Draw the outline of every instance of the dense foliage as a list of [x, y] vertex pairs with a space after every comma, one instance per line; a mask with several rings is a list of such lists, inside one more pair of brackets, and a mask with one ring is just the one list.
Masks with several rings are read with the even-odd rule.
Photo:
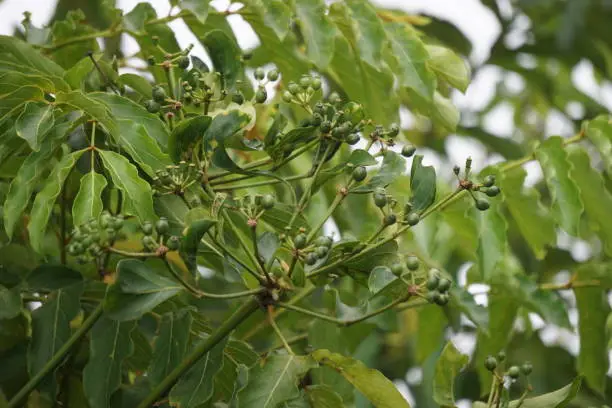
[[[568, 74], [581, 58], [591, 59], [596, 70], [607, 73], [612, 39], [605, 29], [610, 10], [596, 2], [568, 2], [560, 23], [556, 2], [531, 2], [512, 15], [499, 9], [496, 1], [483, 1], [499, 19], [503, 31], [487, 63], [521, 76], [528, 86], [516, 96], [501, 89], [482, 112], [471, 112], [471, 121], [462, 121], [449, 96], [467, 90], [472, 75], [464, 57], [471, 45], [449, 23], [377, 7], [365, 0], [326, 3], [322, 0], [244, 0], [222, 11], [197, 0], [171, 0], [171, 14], [161, 17], [145, 2], [124, 13], [107, 2], [89, 1], [84, 14], [62, 0], [50, 27], [34, 27], [26, 13], [22, 32], [0, 38], [0, 407], [369, 407], [410, 407], [393, 381], [420, 367], [421, 379], [409, 387], [418, 407], [453, 407], [459, 399], [472, 400], [475, 407], [561, 407], [602, 405], [610, 394], [608, 353], [612, 239], [610, 177], [612, 169], [612, 122], [602, 105], [573, 87]], [[504, 159], [485, 168], [468, 157], [441, 175], [427, 163], [427, 152], [443, 153], [445, 138], [455, 132], [475, 139]], [[542, 137], [541, 124], [550, 112], [578, 100], [586, 117], [571, 117], [575, 135]], [[530, 323], [536, 314], [548, 325], [578, 332], [580, 344], [576, 357], [559, 346], [546, 346]], [[485, 114], [502, 102], [515, 106], [515, 139], [501, 138], [483, 129]], [[503, 41], [518, 17], [537, 20], [530, 42], [511, 50]], [[207, 57], [179, 47], [169, 22], [182, 19], [207, 52]], [[241, 50], [228, 19], [244, 18], [261, 41], [254, 50]], [[561, 235], [586, 243], [591, 256], [579, 263], [557, 237]], [[538, 163], [544, 176], [534, 187], [525, 186], [526, 163]], [[477, 338], [475, 351], [469, 355], [450, 338], [460, 333]], [[129, 36], [140, 46], [137, 55], [125, 56], [119, 46], [122, 36]], [[486, 307], [476, 301], [468, 285], [488, 287]], [[408, 129], [398, 125], [402, 108], [416, 118]], [[535, 66], [520, 65], [519, 53], [528, 54]], [[567, 312], [575, 303], [578, 323]]]

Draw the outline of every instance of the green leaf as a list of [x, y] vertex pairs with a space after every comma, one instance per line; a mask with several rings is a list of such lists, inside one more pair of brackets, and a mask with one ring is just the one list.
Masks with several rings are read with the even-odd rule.
[[563, 144], [563, 139], [554, 135], [542, 142], [535, 152], [536, 157], [539, 161], [543, 171], [547, 185], [552, 197], [552, 209], [556, 220], [565, 231], [574, 236], [578, 235], [580, 220], [583, 209], [583, 205], [580, 198], [580, 192], [575, 182], [570, 176], [572, 167], [568, 160], [568, 156]]
[[216, 220], [206, 219], [201, 219], [192, 223], [187, 229], [181, 242], [180, 253], [188, 268], [191, 272], [195, 272], [197, 267], [197, 251], [201, 240], [211, 227], [212, 227], [216, 224]]
[[275, 233], [270, 231], [266, 231], [257, 238], [258, 246], [258, 254], [264, 261], [267, 264], [273, 259], [276, 252], [280, 246], [279, 236]]
[[459, 372], [466, 366], [469, 361], [469, 356], [463, 354], [458, 351], [452, 342], [448, 342], [445, 346], [439, 358], [436, 363], [435, 372], [433, 383], [433, 398], [437, 404], [446, 407], [455, 407], [454, 390], [454, 381]]
[[116, 135], [119, 133], [119, 129], [115, 121], [111, 116], [110, 111], [106, 105], [89, 97], [80, 91], [73, 91], [69, 92], [57, 92], [55, 101], [56, 105], [60, 106], [64, 105], [75, 110], [81, 111], [85, 113], [100, 124], [112, 135]]
[[[503, 193], [503, 198], [512, 217], [525, 240], [534, 253], [537, 259], [542, 259], [546, 256], [547, 248], [555, 246], [556, 240], [556, 236], [555, 223], [546, 209], [540, 201], [538, 192], [534, 189], [529, 189], [523, 192], [523, 184], [527, 173], [521, 168], [508, 172], [500, 173], [497, 179], [497, 183]], [[497, 200], [497, 198], [493, 198], [490, 200]]]
[[310, 385], [306, 390], [306, 395], [309, 401], [311, 406], [315, 408], [344, 408], [345, 406], [342, 397], [338, 394], [330, 387], [321, 383], [320, 385]]
[[469, 66], [460, 56], [456, 54], [450, 49], [445, 47], [434, 45], [427, 45], [426, 48], [429, 58], [426, 65], [441, 78], [448, 82], [452, 86], [463, 92], [466, 91], [470, 81], [470, 70]]
[[206, 148], [211, 148], [210, 144], [214, 141], [218, 142], [222, 146], [227, 146], [233, 136], [245, 128], [251, 122], [251, 117], [246, 113], [236, 109], [223, 111], [216, 115], [204, 133], [204, 139]]
[[86, 149], [65, 155], [52, 171], [46, 183], [40, 192], [37, 194], [33, 204], [28, 225], [28, 229], [31, 246], [38, 252], [42, 252], [43, 246], [43, 240], [45, 235], [46, 229], [55, 201], [62, 191], [66, 178], [80, 157], [86, 150]]
[[176, 385], [171, 390], [169, 396], [170, 404], [178, 406], [182, 408], [192, 408], [199, 407], [213, 396], [215, 375], [222, 369], [224, 353], [224, 348], [227, 342], [227, 336], [219, 342], [208, 352], [203, 356], [181, 377]]
[[348, 268], [369, 273], [375, 267], [380, 265], [389, 264], [397, 258], [398, 245], [396, 241], [391, 241], [379, 246], [373, 250], [361, 253], [354, 258], [344, 264], [348, 267]]
[[326, 15], [327, 9], [324, 0], [296, 0], [294, 4], [297, 19], [296, 21], [306, 44], [307, 56], [319, 69], [325, 69], [331, 62], [334, 51], [334, 39], [337, 33], [335, 28]]
[[[606, 322], [610, 312], [610, 308], [607, 297], [607, 291], [601, 287], [583, 287], [574, 289], [578, 313], [578, 333], [580, 337], [580, 349], [577, 361], [579, 373], [584, 375], [586, 381], [590, 388], [596, 391], [601, 395], [605, 395], [606, 390], [607, 374], [609, 367], [608, 351], [606, 333]], [[586, 264], [578, 268], [572, 277], [576, 282], [592, 280], [606, 275], [610, 271], [600, 265]]]
[[148, 376], [152, 386], [160, 383], [183, 359], [188, 348], [191, 327], [193, 319], [190, 310], [179, 310], [181, 311], [164, 314], [160, 325], [159, 332], [154, 344], [153, 355], [148, 372]]
[[99, 153], [106, 169], [108, 171], [115, 186], [120, 189], [132, 205], [133, 209], [142, 222], [147, 221], [153, 221], [156, 217], [153, 208], [152, 191], [150, 185], [139, 177], [136, 167], [129, 162], [126, 158], [112, 151], [104, 151], [100, 150]]
[[152, 94], [152, 86], [150, 82], [145, 78], [139, 75], [130, 73], [126, 73], [119, 76], [119, 84], [124, 85], [130, 88], [139, 94], [144, 98], [150, 98]]
[[431, 166], [422, 166], [423, 155], [417, 155], [413, 158], [410, 178], [410, 186], [412, 194], [410, 201], [411, 202], [413, 211], [422, 212], [432, 205], [435, 200], [436, 194], [436, 178], [435, 169]]
[[110, 408], [110, 399], [112, 395], [120, 386], [122, 377], [122, 362], [133, 353], [134, 347], [131, 338], [131, 332], [136, 326], [136, 322], [120, 322], [109, 319], [103, 316], [92, 328], [90, 339], [90, 348], [89, 359], [83, 370], [83, 386], [90, 408]]
[[144, 314], [149, 312], [163, 302], [173, 297], [184, 289], [181, 285], [170, 279], [160, 275], [154, 270], [150, 269], [145, 263], [134, 259], [123, 259], [117, 265], [117, 277], [115, 282], [107, 292], [104, 307], [110, 318], [121, 321], [138, 319]]
[[0, 35], [0, 54], [9, 54], [21, 67], [27, 67], [41, 74], [45, 74], [51, 77], [62, 77], [64, 72], [62, 68], [51, 60], [45, 57], [31, 46], [19, 39], [12, 36], [8, 36]]
[[230, 339], [225, 348], [225, 353], [221, 370], [215, 376], [215, 393], [213, 397], [214, 402], [220, 399], [227, 401], [231, 401], [233, 396], [246, 384], [246, 380], [244, 383], [242, 381], [247, 374], [247, 369], [254, 366], [259, 360], [259, 356], [247, 343]]
[[204, 134], [210, 125], [212, 120], [212, 117], [200, 115], [198, 116], [181, 121], [173, 130], [168, 141], [168, 151], [171, 158], [176, 162], [180, 161], [183, 157], [182, 155], [188, 151], [189, 147], [196, 143], [197, 141], [202, 140]]
[[107, 181], [104, 176], [92, 170], [81, 177], [79, 190], [74, 200], [72, 210], [73, 224], [78, 227], [91, 219], [97, 219], [103, 210], [102, 193], [107, 185]]
[[15, 123], [15, 129], [18, 136], [26, 140], [32, 150], [38, 151], [43, 138], [48, 131], [54, 126], [53, 105], [37, 102], [30, 102], [25, 104], [24, 108]]
[[548, 291], [540, 289], [537, 283], [525, 276], [516, 276], [518, 283], [518, 297], [522, 300], [524, 305], [540, 315], [546, 321], [571, 330], [571, 326], [567, 312], [567, 308], [563, 300], [558, 293], [552, 291]]
[[289, 5], [282, 0], [245, 0], [243, 3], [250, 9], [257, 13], [258, 17], [263, 20], [266, 26], [273, 30], [279, 40], [283, 40], [289, 31], [291, 19], [292, 11]]
[[209, 5], [208, 2], [199, 0], [179, 0], [179, 7], [184, 10], [186, 10], [190, 12], [197, 18], [200, 23], [205, 24], [208, 14]]
[[393, 383], [377, 370], [371, 369], [365, 366], [361, 361], [322, 349], [314, 351], [311, 355], [321, 364], [332, 368], [339, 372], [377, 408], [392, 408], [411, 407], [400, 393]]
[[479, 329], [485, 333], [488, 333], [489, 323], [489, 314], [487, 308], [476, 303], [473, 296], [468, 291], [461, 287], [453, 286], [450, 291], [451, 295], [451, 305], [455, 306], [469, 318]]
[[93, 62], [90, 57], [84, 57], [72, 67], [66, 71], [63, 78], [69, 84], [71, 89], [77, 90], [82, 88], [84, 82], [87, 78], [94, 68]]
[[307, 356], [285, 355], [273, 355], [266, 359], [263, 366], [257, 365], [249, 370], [249, 381], [246, 386], [238, 394], [241, 408], [276, 408], [280, 403], [299, 397], [299, 392], [297, 385], [298, 381], [315, 365], [313, 359]]
[[7, 319], [11, 319], [17, 316], [21, 313], [21, 306], [22, 306], [20, 290], [19, 286], [16, 286], [10, 289], [0, 284], [0, 320]]
[[388, 60], [398, 77], [400, 86], [408, 88], [424, 101], [427, 103], [433, 103], [434, 93], [436, 86], [436, 78], [434, 73], [429, 70], [427, 63], [430, 58], [425, 46], [412, 26], [400, 23], [389, 23], [385, 25], [387, 36], [391, 44], [392, 55], [390, 54]]
[[[32, 337], [28, 347], [28, 371], [31, 377], [40, 372], [57, 351], [66, 343], [71, 335], [71, 328], [70, 323], [78, 314], [80, 310], [80, 298], [83, 288], [82, 284], [78, 284], [53, 292], [51, 300], [32, 312]], [[54, 374], [46, 378], [40, 387], [51, 394], [51, 398], [55, 398], [55, 378]]]
[[388, 151], [384, 153], [382, 165], [377, 174], [368, 179], [366, 183], [360, 186], [350, 189], [350, 193], [368, 193], [373, 191], [378, 187], [385, 187], [393, 182], [397, 178], [405, 172], [406, 163], [404, 158], [400, 155], [392, 151]]
[[591, 167], [590, 159], [587, 152], [580, 148], [572, 149], [568, 157], [571, 164], [570, 171], [570, 176], [576, 183], [579, 189], [581, 198], [584, 205], [585, 212], [589, 220], [589, 224], [598, 235], [603, 242], [603, 246], [604, 250], [608, 255], [612, 255], [612, 225], [609, 221], [609, 209], [612, 208], [612, 196], [609, 191], [605, 188], [601, 175]]
[[[241, 52], [240, 48], [234, 39], [224, 32], [220, 30], [212, 30], [203, 37], [202, 41], [208, 52], [213, 63], [215, 70], [222, 74], [222, 80], [226, 87], [230, 89], [234, 87], [238, 78], [243, 70], [241, 59]], [[198, 0], [194, 0], [196, 3]]]
[[[508, 408], [567, 408], [571, 402], [577, 395], [580, 389], [583, 377], [579, 376], [573, 380], [573, 382], [562, 388], [553, 392], [545, 394], [532, 398], [527, 398], [521, 403], [518, 401], [511, 401]], [[476, 402], [473, 408], [486, 408], [487, 404], [480, 402]]]
[[45, 264], [38, 266], [38, 267], [28, 274], [26, 281], [27, 286], [30, 290], [35, 291], [49, 292], [60, 289], [63, 289], [81, 282], [83, 281], [83, 276], [78, 272], [64, 265]]
[[586, 135], [590, 140], [598, 149], [605, 164], [607, 173], [612, 175], [612, 125], [610, 117], [607, 115], [601, 115], [586, 123], [585, 131]]
[[490, 200], [491, 207], [486, 211], [472, 210], [475, 215], [476, 224], [478, 229], [479, 244], [477, 253], [478, 257], [478, 267], [484, 281], [490, 283], [496, 280], [497, 276], [501, 273], [500, 269], [500, 265], [508, 252], [507, 229], [507, 225], [506, 221], [500, 212], [500, 205], [499, 200]]
[[368, 279], [368, 287], [371, 294], [371, 299], [381, 296], [386, 296], [394, 300], [398, 299], [406, 295], [408, 286], [403, 279], [399, 278], [393, 274], [390, 267], [380, 265], [373, 268]]

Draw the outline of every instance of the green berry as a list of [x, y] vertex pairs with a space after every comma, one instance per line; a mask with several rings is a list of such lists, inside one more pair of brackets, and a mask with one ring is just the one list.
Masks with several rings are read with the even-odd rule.
[[166, 246], [169, 250], [174, 251], [178, 249], [180, 245], [180, 238], [177, 236], [173, 236], [169, 237], [166, 243]]
[[438, 298], [437, 299], [436, 304], [440, 305], [438, 306], [443, 306], [447, 304], [449, 302], [449, 298], [448, 294], [444, 293], [440, 293]]
[[313, 77], [312, 79], [312, 83], [311, 85], [312, 87], [315, 91], [320, 89], [322, 85], [322, 82], [320, 78], [318, 77]]
[[116, 231], [112, 228], [107, 228], [105, 231], [106, 234], [108, 239], [110, 240], [114, 240], [115, 239], [117, 235], [117, 231]]
[[430, 303], [436, 303], [436, 299], [439, 294], [439, 292], [435, 291], [430, 291], [425, 294], [425, 296], [426, 300]]
[[404, 145], [401, 152], [402, 156], [403, 156], [408, 158], [413, 156], [416, 151], [416, 147], [412, 145]]
[[412, 212], [408, 214], [406, 218], [406, 221], [410, 226], [414, 226], [418, 224], [420, 220], [420, 217], [416, 212]]
[[145, 248], [149, 250], [153, 250], [153, 249], [157, 248], [157, 244], [155, 240], [152, 236], [148, 235], [145, 235], [142, 239], [142, 243]]
[[287, 103], [289, 103], [293, 101], [293, 95], [292, 93], [288, 91], [284, 91], [282, 94], [282, 99]]
[[155, 65], [156, 63], [156, 61], [154, 57], [153, 56], [149, 56], [148, 58], [147, 56], [147, 63], [151, 66]]
[[305, 234], [301, 234], [301, 233], [297, 235], [294, 238], [293, 242], [296, 249], [301, 249], [305, 247], [307, 243], [307, 238]]
[[390, 125], [389, 131], [389, 135], [392, 137], [394, 137], [398, 135], [400, 130], [400, 128], [398, 124], [394, 123]]
[[255, 70], [254, 75], [255, 79], [259, 81], [263, 80], [265, 76], [265, 72], [263, 68], [260, 67]]
[[476, 206], [478, 210], [482, 211], [486, 211], [490, 206], [489, 202], [487, 200], [479, 198], [479, 199], [476, 200]]
[[240, 105], [244, 102], [244, 96], [241, 91], [237, 91], [232, 94], [232, 102], [233, 102]]
[[153, 100], [159, 103], [163, 103], [165, 101], [166, 97], [166, 93], [164, 89], [160, 86], [155, 86], [152, 90], [152, 96]]
[[314, 265], [317, 261], [317, 258], [315, 254], [313, 253], [308, 253], [305, 258], [304, 262], [308, 265], [310, 266]]
[[302, 76], [299, 81], [300, 86], [304, 89], [306, 89], [312, 85], [312, 78], [309, 76]]
[[256, 91], [255, 98], [256, 103], [264, 103], [267, 99], [267, 91], [262, 87], [261, 87]]
[[123, 227], [124, 223], [124, 219], [122, 215], [119, 215], [115, 217], [112, 223], [112, 227], [116, 230], [120, 230]]
[[320, 126], [320, 129], [322, 133], [329, 133], [332, 127], [332, 126], [331, 122], [326, 120], [327, 121], [323, 121]]
[[315, 252], [314, 252], [318, 259], [321, 259], [325, 257], [329, 251], [328, 247], [324, 246], [320, 246], [315, 249]]
[[486, 176], [483, 182], [483, 186], [488, 187], [492, 187], [495, 183], [496, 179], [494, 175], [489, 175], [487, 176]]
[[177, 61], [177, 64], [179, 68], [183, 69], [183, 70], [188, 68], [190, 63], [189, 57], [185, 56], [181, 56]]
[[409, 270], [414, 271], [418, 270], [420, 263], [418, 258], [414, 256], [409, 256], [406, 260], [406, 265]]
[[337, 92], [332, 92], [329, 97], [329, 102], [333, 104], [338, 104], [342, 102], [342, 100], [340, 96]]
[[279, 71], [276, 69], [272, 69], [267, 73], [267, 77], [269, 81], [276, 81], [279, 77]]
[[323, 120], [323, 118], [320, 114], [316, 113], [315, 113], [312, 118], [311, 123], [314, 126], [320, 126]]
[[456, 164], [453, 168], [453, 172], [455, 175], [459, 175], [460, 171], [460, 167], [457, 165]]
[[296, 95], [301, 92], [301, 88], [300, 87], [297, 83], [293, 82], [290, 82], [287, 88], [289, 92], [293, 95]]
[[346, 138], [346, 142], [350, 145], [354, 145], [360, 141], [360, 137], [359, 134], [355, 133], [350, 133]]
[[532, 373], [533, 369], [533, 367], [531, 363], [527, 362], [521, 366], [521, 372], [526, 376], [530, 375]]
[[145, 222], [142, 226], [142, 230], [145, 235], [148, 236], [152, 235], [153, 231], [153, 224], [150, 222]]
[[500, 192], [501, 191], [499, 187], [496, 186], [492, 186], [488, 188], [487, 189], [485, 192], [486, 195], [490, 197], [493, 197], [497, 196]]
[[439, 278], [436, 276], [431, 276], [427, 279], [426, 284], [426, 288], [430, 291], [432, 291], [437, 290], [439, 282]]
[[352, 178], [357, 182], [363, 181], [367, 176], [367, 171], [365, 167], [361, 166], [354, 168], [352, 174]]
[[377, 207], [382, 208], [387, 204], [387, 196], [383, 194], [375, 194], [374, 197], [374, 202]]
[[385, 226], [389, 226], [395, 224], [397, 220], [397, 218], [395, 214], [389, 214], [385, 216], [383, 222]]
[[497, 368], [497, 360], [492, 356], [488, 356], [485, 360], [484, 365], [487, 370], [492, 372], [493, 371]]
[[438, 290], [441, 292], [447, 292], [450, 288], [452, 284], [452, 283], [449, 279], [443, 278], [441, 278], [438, 284]]
[[520, 374], [520, 370], [519, 367], [515, 366], [511, 366], [508, 370], [507, 374], [510, 378], [515, 379], [519, 378]]
[[324, 236], [319, 236], [314, 242], [315, 245], [318, 246], [325, 246], [329, 248], [332, 246], [333, 242], [333, 241], [330, 237]]
[[497, 355], [498, 362], [499, 361], [501, 362], [505, 361], [506, 357], [506, 353], [504, 351], [500, 351]]
[[155, 227], [156, 230], [158, 234], [162, 235], [166, 234], [169, 230], [169, 223], [166, 217], [160, 217], [160, 219], [156, 222]]
[[160, 111], [161, 107], [161, 105], [157, 102], [153, 100], [146, 100], [144, 104], [145, 107], [149, 113], [157, 113]]
[[269, 194], [267, 194], [263, 196], [261, 203], [262, 208], [266, 210], [269, 210], [273, 208], [276, 202], [275, 197]]
[[398, 263], [396, 263], [391, 266], [391, 272], [396, 276], [401, 276], [403, 272], [403, 268], [402, 264]]

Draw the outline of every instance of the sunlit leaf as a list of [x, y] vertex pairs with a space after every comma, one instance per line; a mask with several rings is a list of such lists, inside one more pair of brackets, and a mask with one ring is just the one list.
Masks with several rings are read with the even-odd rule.
[[53, 110], [53, 105], [31, 102], [26, 103], [21, 113], [15, 122], [15, 126], [17, 135], [25, 140], [29, 144], [31, 149], [35, 151], [39, 151], [42, 139], [45, 135], [52, 127], [54, 123]]
[[434, 382], [433, 399], [440, 405], [446, 407], [455, 407], [454, 388], [455, 379], [458, 374], [467, 364], [469, 360], [469, 356], [463, 354], [458, 351], [452, 342], [448, 342], [444, 348], [436, 364]]
[[336, 29], [329, 20], [326, 14], [326, 8], [324, 0], [296, 0], [295, 5], [296, 21], [305, 40], [308, 58], [320, 69], [325, 69], [331, 61], [334, 50], [334, 38], [337, 34]]
[[427, 62], [428, 67], [440, 77], [459, 90], [465, 92], [469, 84], [470, 78], [470, 72], [469, 65], [458, 55], [448, 48], [435, 45], [427, 45], [426, 48], [430, 58]]
[[74, 200], [72, 209], [73, 221], [74, 225], [81, 225], [91, 219], [97, 219], [103, 209], [102, 192], [107, 185], [107, 181], [104, 176], [92, 170], [81, 177], [79, 190]]

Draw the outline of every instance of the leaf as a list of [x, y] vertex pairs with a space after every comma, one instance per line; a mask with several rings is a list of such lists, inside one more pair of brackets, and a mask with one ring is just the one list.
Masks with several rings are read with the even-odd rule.
[[119, 76], [119, 84], [124, 85], [130, 88], [139, 94], [144, 98], [150, 98], [152, 94], [152, 86], [150, 82], [145, 78], [139, 75], [130, 73], [126, 73]]
[[470, 70], [469, 66], [460, 56], [456, 54], [450, 49], [445, 47], [434, 45], [427, 45], [426, 48], [429, 58], [426, 65], [440, 77], [457, 89], [464, 93], [466, 91], [470, 81]]
[[[517, 401], [511, 401], [508, 408], [564, 408], [568, 407], [570, 402], [576, 397], [581, 386], [582, 380], [581, 376], [575, 378], [573, 382], [562, 388], [553, 392], [532, 398], [527, 398], [521, 404]], [[480, 402], [476, 402], [473, 408], [486, 408], [486, 404]]]
[[565, 151], [562, 138], [554, 136], [547, 139], [539, 145], [535, 152], [536, 157], [539, 161], [543, 171], [547, 185], [552, 197], [552, 209], [556, 220], [565, 231], [574, 236], [578, 235], [580, 220], [583, 209], [583, 205], [580, 198], [580, 192], [575, 182], [570, 176], [572, 170], [572, 166], [568, 160], [567, 152]]
[[40, 149], [40, 145], [45, 134], [54, 126], [53, 105], [36, 102], [27, 102], [15, 123], [15, 129], [18, 136], [26, 140], [32, 150], [37, 151]]
[[433, 384], [433, 398], [437, 404], [442, 406], [455, 407], [454, 390], [454, 385], [455, 379], [459, 372], [466, 366], [469, 361], [469, 356], [463, 354], [458, 351], [452, 342], [449, 341], [445, 346], [441, 354], [436, 363]]
[[22, 306], [20, 290], [19, 286], [16, 286], [10, 289], [0, 284], [0, 320], [11, 319], [17, 316], [21, 313]]
[[516, 276], [518, 283], [518, 296], [523, 301], [523, 305], [541, 315], [543, 319], [558, 326], [571, 329], [571, 325], [569, 319], [566, 306], [562, 298], [555, 292], [542, 290], [534, 281], [525, 276]]
[[[243, 70], [241, 59], [241, 52], [240, 48], [234, 39], [224, 32], [220, 30], [212, 30], [203, 37], [202, 41], [208, 52], [213, 63], [215, 70], [222, 74], [222, 80], [226, 87], [230, 89], [234, 87], [238, 78]], [[198, 0], [194, 0], [196, 3]]]
[[384, 153], [382, 165], [377, 174], [372, 177], [363, 185], [350, 189], [350, 193], [368, 193], [373, 191], [378, 187], [385, 187], [393, 182], [394, 180], [405, 172], [405, 159], [397, 153], [390, 151]]
[[102, 193], [107, 185], [107, 181], [104, 176], [92, 170], [81, 177], [79, 190], [74, 200], [72, 209], [73, 223], [76, 227], [82, 225], [92, 219], [97, 219], [103, 210]]
[[478, 230], [479, 241], [477, 254], [478, 256], [478, 267], [482, 277], [485, 282], [491, 283], [496, 280], [500, 272], [500, 265], [508, 252], [507, 231], [507, 224], [500, 212], [500, 204], [498, 200], [490, 200], [491, 207], [486, 211], [473, 210]]
[[208, 2], [199, 0], [180, 0], [179, 5], [181, 9], [186, 10], [190, 12], [197, 18], [200, 23], [205, 24], [208, 14], [209, 5]]
[[170, 391], [169, 398], [171, 404], [183, 408], [192, 408], [199, 407], [213, 396], [214, 386], [214, 377], [216, 373], [222, 369], [224, 353], [224, 348], [227, 342], [227, 336], [220, 341], [208, 352], [203, 356], [180, 378], [178, 382]]
[[489, 325], [489, 314], [487, 308], [476, 303], [473, 296], [468, 291], [461, 287], [453, 286], [450, 291], [451, 295], [451, 305], [455, 306], [463, 313], [484, 333], [488, 333]]
[[289, 5], [282, 0], [245, 0], [243, 3], [250, 9], [252, 9], [265, 24], [268, 27], [275, 33], [279, 40], [283, 40], [289, 31], [292, 11]]
[[237, 394], [240, 402], [240, 408], [275, 408], [281, 403], [299, 396], [299, 391], [297, 387], [298, 382], [309, 370], [315, 366], [314, 362], [311, 358], [306, 356], [286, 355], [273, 355], [266, 359], [264, 364], [253, 367], [249, 371], [249, 381], [246, 386]]
[[[247, 114], [237, 109], [231, 109], [233, 110], [223, 111], [214, 117], [210, 125], [206, 130], [203, 137], [206, 144], [210, 144], [214, 140], [223, 146], [227, 146], [232, 136], [244, 129], [244, 127], [248, 125], [252, 118]], [[208, 148], [213, 146], [204, 145]]]
[[57, 77], [61, 78], [64, 72], [62, 68], [51, 60], [45, 57], [28, 44], [17, 38], [9, 36], [0, 35], [0, 53], [11, 55], [19, 65], [30, 68], [38, 73], [45, 74], [51, 77]]
[[593, 229], [599, 236], [603, 243], [604, 250], [608, 255], [612, 255], [612, 225], [609, 221], [609, 209], [612, 208], [612, 196], [609, 191], [605, 188], [601, 175], [592, 168], [588, 154], [582, 149], [572, 149], [568, 157], [569, 160], [572, 165], [570, 169], [570, 176], [576, 183], [579, 189], [581, 198], [584, 205], [585, 212]]
[[399, 392], [395, 385], [381, 373], [379, 371], [366, 367], [361, 361], [322, 349], [315, 351], [310, 355], [321, 364], [332, 368], [339, 372], [377, 408], [392, 408], [411, 407]]
[[315, 408], [344, 408], [345, 406], [341, 396], [335, 392], [332, 388], [323, 384], [318, 385], [310, 385], [306, 390], [306, 395], [309, 401], [311, 406]]
[[600, 115], [586, 123], [585, 132], [586, 135], [597, 148], [601, 155], [601, 158], [605, 164], [607, 173], [612, 175], [612, 125], [610, 117], [607, 115]]
[[550, 215], [540, 201], [538, 192], [534, 188], [523, 192], [523, 184], [527, 173], [521, 168], [508, 172], [500, 173], [497, 179], [497, 183], [502, 191], [504, 201], [507, 207], [523, 237], [534, 253], [537, 259], [543, 259], [546, 255], [548, 247], [554, 247], [556, 242], [557, 236], [555, 228], [555, 224]]
[[180, 121], [178, 125], [173, 130], [168, 141], [168, 151], [171, 158], [176, 162], [180, 161], [189, 148], [198, 141], [202, 139], [205, 132], [211, 124], [212, 117], [200, 115], [195, 117]]
[[[28, 347], [28, 371], [31, 377], [40, 372], [54, 355], [68, 340], [71, 335], [71, 329], [70, 322], [76, 317], [80, 310], [80, 298], [83, 288], [80, 283], [66, 288], [55, 291], [51, 296], [51, 300], [47, 302], [32, 312], [32, 337]], [[47, 377], [40, 387], [51, 394], [51, 398], [55, 398], [55, 377], [54, 373]]]
[[390, 241], [372, 250], [362, 252], [353, 259], [345, 263], [345, 266], [360, 271], [369, 273], [374, 268], [380, 265], [389, 264], [397, 257], [398, 245], [396, 241]]
[[83, 281], [83, 276], [78, 272], [64, 265], [44, 264], [37, 267], [29, 273], [26, 279], [26, 283], [28, 288], [33, 291], [51, 292], [59, 289], [63, 289], [74, 285]]
[[266, 231], [258, 237], [258, 256], [262, 258], [266, 264], [269, 264], [273, 258], [280, 245], [279, 236], [275, 233], [270, 231]]
[[386, 296], [394, 300], [398, 299], [405, 296], [407, 292], [408, 286], [402, 279], [394, 275], [389, 267], [380, 265], [373, 268], [368, 279], [368, 285], [371, 295], [371, 299], [381, 296]]
[[55, 103], [60, 106], [64, 105], [73, 109], [84, 112], [89, 116], [100, 124], [112, 135], [116, 135], [119, 133], [119, 129], [115, 121], [111, 116], [110, 111], [106, 105], [89, 97], [80, 91], [73, 91], [69, 92], [58, 92], [55, 96]]
[[324, 0], [296, 0], [294, 4], [295, 9], [295, 13], [300, 30], [306, 44], [307, 54], [308, 58], [320, 69], [325, 69], [331, 61], [334, 51], [334, 38], [336, 35], [336, 29], [329, 20], [326, 14], [326, 8]]
[[99, 150], [100, 157], [101, 157], [106, 170], [108, 171], [115, 186], [120, 189], [131, 204], [141, 222], [154, 220], [156, 217], [153, 208], [152, 191], [149, 184], [139, 177], [136, 167], [129, 162], [126, 158], [114, 152]]
[[209, 229], [216, 224], [216, 220], [206, 219], [199, 219], [201, 220], [194, 221], [187, 229], [181, 241], [180, 254], [191, 272], [195, 272], [197, 265], [197, 251], [201, 240]]
[[148, 373], [152, 387], [158, 384], [183, 360], [188, 347], [191, 327], [193, 318], [189, 310], [181, 310], [177, 312], [167, 313], [163, 315], [158, 334], [154, 344], [153, 355]]
[[52, 171], [46, 183], [40, 192], [37, 194], [33, 204], [28, 225], [29, 238], [31, 246], [38, 252], [42, 252], [43, 248], [43, 240], [45, 235], [46, 229], [55, 201], [62, 191], [64, 183], [68, 175], [80, 157], [87, 150], [84, 149], [65, 155]]
[[389, 55], [389, 63], [396, 73], [399, 79], [399, 85], [410, 89], [424, 101], [427, 103], [433, 103], [434, 93], [436, 86], [436, 78], [433, 72], [432, 73], [426, 65], [430, 58], [426, 48], [422, 41], [418, 36], [414, 28], [406, 24], [396, 23], [389, 23], [385, 25], [388, 39], [391, 45], [392, 54]]
[[413, 158], [410, 178], [410, 187], [412, 194], [410, 201], [411, 202], [413, 211], [422, 212], [432, 205], [435, 200], [436, 194], [436, 178], [435, 169], [431, 166], [422, 166], [423, 155], [417, 155]]
[[85, 394], [91, 408], [110, 408], [110, 399], [112, 395], [119, 387], [121, 383], [123, 361], [133, 353], [134, 347], [131, 338], [131, 332], [136, 326], [136, 322], [119, 322], [103, 316], [96, 323], [91, 330], [89, 359], [83, 370], [83, 386]]
[[[606, 321], [611, 310], [607, 298], [607, 291], [601, 287], [574, 288], [578, 313], [578, 332], [580, 339], [580, 348], [577, 360], [578, 372], [583, 375], [589, 387], [603, 396], [606, 391], [607, 374], [609, 366], [606, 330]], [[606, 268], [599, 265], [584, 264], [577, 269], [572, 278], [577, 282], [596, 279], [610, 272]]]

